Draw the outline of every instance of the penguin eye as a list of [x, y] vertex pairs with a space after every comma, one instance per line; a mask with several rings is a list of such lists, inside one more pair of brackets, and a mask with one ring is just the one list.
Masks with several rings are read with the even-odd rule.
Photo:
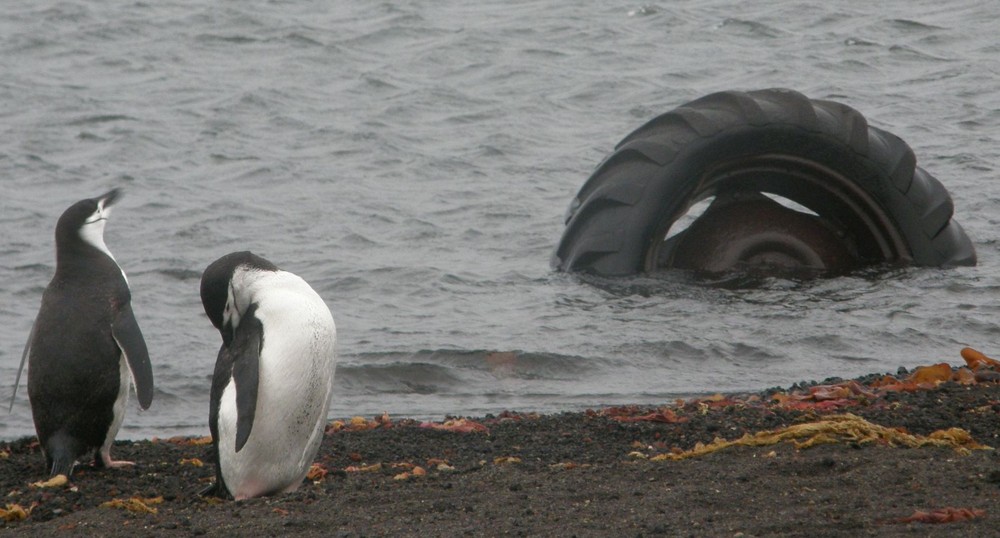
[[92, 213], [85, 219], [84, 224], [93, 224], [99, 221], [104, 220], [101, 213], [99, 209]]
[[105, 210], [103, 206], [104, 202], [100, 200], [97, 204], [92, 213], [88, 216], [84, 222], [86, 224], [91, 224], [107, 220], [109, 211]]

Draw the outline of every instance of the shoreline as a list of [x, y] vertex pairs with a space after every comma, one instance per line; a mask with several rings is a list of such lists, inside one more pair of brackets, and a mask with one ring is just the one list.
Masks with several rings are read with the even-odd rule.
[[[544, 415], [512, 412], [440, 422], [382, 416], [330, 422], [310, 477], [295, 493], [239, 502], [210, 500], [195, 495], [214, 475], [205, 438], [186, 437], [115, 442], [114, 457], [137, 462], [135, 468], [100, 470], [82, 464], [64, 487], [40, 488], [30, 484], [44, 479], [44, 460], [32, 436], [0, 444], [0, 485], [5, 496], [0, 532], [16, 532], [19, 536], [65, 534], [188, 536], [238, 534], [294, 534], [306, 536], [412, 536], [425, 535], [634, 536], [770, 536], [810, 534], [816, 536], [999, 535], [1000, 455], [989, 447], [1000, 447], [1000, 388], [992, 367], [934, 365], [903, 377], [872, 376], [831, 384], [801, 385], [771, 394], [718, 395], [655, 406], [623, 406]], [[757, 445], [737, 444], [687, 457], [683, 455], [718, 438], [730, 441], [819, 424], [844, 416], [857, 417], [857, 424], [872, 425], [876, 436], [829, 431]], [[904, 432], [915, 438], [927, 438], [957, 427], [972, 437], [966, 442], [907, 449], [895, 436]], [[945, 523], [924, 523], [937, 517]]]

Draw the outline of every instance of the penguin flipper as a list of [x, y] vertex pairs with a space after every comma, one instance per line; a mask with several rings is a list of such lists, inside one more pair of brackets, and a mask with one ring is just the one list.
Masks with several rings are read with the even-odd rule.
[[256, 304], [251, 304], [239, 324], [229, 351], [233, 358], [232, 375], [236, 389], [237, 426], [235, 452], [239, 452], [247, 442], [254, 422], [258, 393], [260, 357], [263, 344], [263, 326], [260, 320], [255, 316]]
[[17, 390], [26, 360], [30, 352], [32, 342], [34, 338], [36, 325], [33, 321], [28, 338], [23, 351], [21, 360], [11, 397], [8, 413], [12, 412]]
[[147, 348], [143, 336], [136, 320], [130, 304], [125, 304], [118, 312], [112, 324], [112, 334], [118, 346], [125, 357], [131, 373], [139, 403], [142, 409], [148, 409], [152, 401], [153, 395], [153, 376]]

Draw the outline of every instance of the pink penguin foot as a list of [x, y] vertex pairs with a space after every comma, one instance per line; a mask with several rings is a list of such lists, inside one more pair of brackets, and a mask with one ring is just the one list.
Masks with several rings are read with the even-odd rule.
[[110, 451], [106, 452], [101, 452], [101, 462], [105, 468], [121, 468], [133, 466], [136, 464], [131, 461], [117, 460], [113, 460], [110, 455]]

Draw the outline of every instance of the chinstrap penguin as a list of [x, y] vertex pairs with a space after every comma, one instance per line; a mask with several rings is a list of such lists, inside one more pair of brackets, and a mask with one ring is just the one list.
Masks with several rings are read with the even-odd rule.
[[37, 435], [51, 475], [70, 475], [77, 461], [92, 453], [97, 467], [120, 467], [133, 462], [111, 460], [110, 449], [124, 418], [131, 377], [142, 410], [149, 407], [153, 397], [153, 375], [146, 345], [130, 304], [131, 294], [125, 275], [104, 242], [103, 235], [110, 208], [120, 197], [120, 191], [115, 189], [96, 198], [81, 200], [67, 209], [59, 219], [55, 230], [56, 252], [56, 272], [42, 296], [41, 306], [30, 332], [22, 357], [11, 401], [11, 410], [24, 363], [28, 362], [28, 394]]
[[336, 329], [331, 312], [321, 297], [300, 277], [279, 269], [268, 260], [248, 252], [235, 252], [216, 260], [203, 273], [200, 291], [205, 312], [222, 337], [211, 385], [209, 423], [216, 466], [216, 483], [204, 492], [224, 497], [230, 495], [237, 500], [292, 491], [298, 488], [310, 468], [323, 437], [336, 367], [335, 345]]

